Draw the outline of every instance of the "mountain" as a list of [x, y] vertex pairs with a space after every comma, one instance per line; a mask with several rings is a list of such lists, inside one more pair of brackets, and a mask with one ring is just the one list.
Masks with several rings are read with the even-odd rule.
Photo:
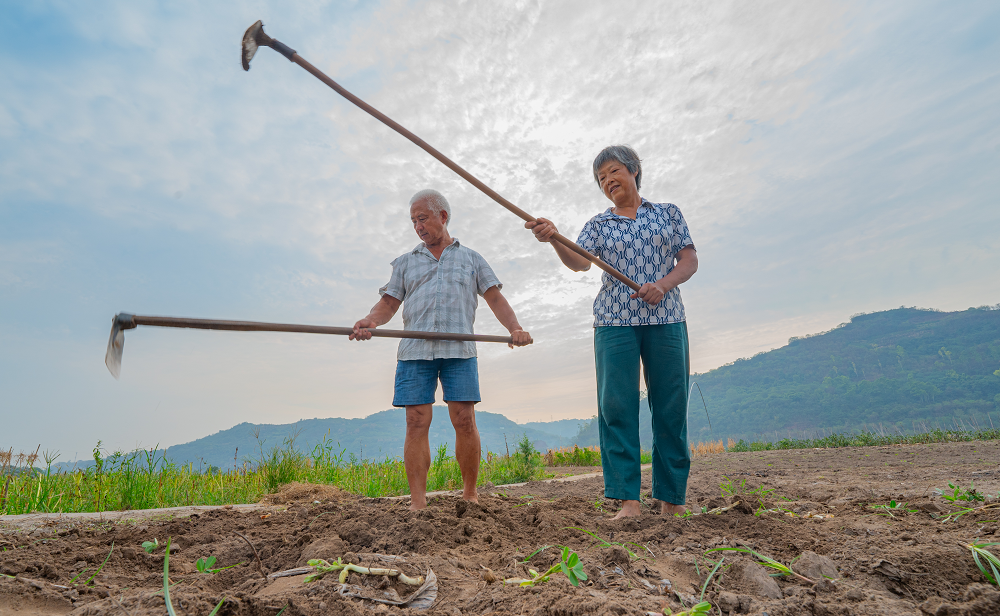
[[[297, 450], [308, 452], [325, 439], [336, 445], [334, 453], [344, 450], [345, 458], [352, 454], [360, 458], [376, 459], [401, 456], [405, 430], [405, 410], [391, 409], [362, 418], [349, 419], [337, 418], [303, 420], [292, 424], [275, 425], [243, 423], [209, 436], [167, 448], [166, 458], [176, 463], [192, 462], [196, 467], [213, 466], [224, 469], [240, 464], [245, 460], [256, 460], [276, 446], [282, 446], [285, 439], [293, 438]], [[500, 414], [477, 411], [476, 420], [480, 433], [483, 452], [506, 453], [515, 449], [519, 440], [526, 435], [539, 450], [571, 445], [570, 437], [585, 420], [565, 420], [519, 425]], [[446, 444], [450, 454], [454, 451], [454, 433], [446, 406], [435, 406], [429, 437], [432, 452], [441, 444]], [[552, 424], [552, 431], [544, 429]]]
[[[905, 308], [852, 316], [850, 321], [822, 334], [791, 338], [786, 346], [692, 376], [704, 394], [713, 427], [709, 427], [697, 386], [689, 402], [689, 437], [692, 442], [722, 439], [773, 440], [787, 437], [803, 438], [868, 428], [910, 432], [939, 426], [946, 429], [964, 425], [1000, 425], [1000, 305], [953, 312]], [[573, 441], [581, 445], [597, 444], [596, 422], [585, 425]], [[649, 440], [651, 436], [648, 410], [644, 410], [640, 433]]]

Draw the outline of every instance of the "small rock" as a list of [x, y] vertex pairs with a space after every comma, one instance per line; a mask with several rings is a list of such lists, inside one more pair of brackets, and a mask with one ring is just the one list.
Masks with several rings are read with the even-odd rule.
[[728, 613], [736, 611], [739, 609], [740, 603], [738, 596], [736, 594], [726, 591], [722, 591], [717, 598], [717, 606], [721, 609], [723, 613]]
[[748, 562], [743, 562], [733, 566], [734, 577], [740, 578], [751, 591], [760, 596], [771, 599], [782, 599], [782, 593], [776, 581], [770, 577], [764, 568], [756, 563]]
[[794, 571], [817, 582], [826, 578], [833, 579], [837, 579], [840, 577], [835, 563], [829, 558], [808, 550], [803, 552], [799, 559], [794, 563]]
[[928, 502], [926, 503], [921, 503], [916, 505], [918, 509], [924, 512], [931, 513], [942, 513], [946, 511], [946, 509], [940, 505], [934, 502]]

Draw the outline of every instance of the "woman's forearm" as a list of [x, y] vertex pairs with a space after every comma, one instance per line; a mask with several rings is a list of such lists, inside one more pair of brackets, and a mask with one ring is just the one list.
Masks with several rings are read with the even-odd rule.
[[591, 265], [590, 261], [567, 247], [557, 242], [552, 242], [552, 245], [563, 264], [573, 271], [588, 271]]
[[664, 295], [674, 288], [687, 281], [697, 272], [698, 266], [698, 260], [697, 253], [692, 245], [681, 250], [677, 255], [677, 262], [671, 272], [657, 282], [656, 284], [664, 294]]

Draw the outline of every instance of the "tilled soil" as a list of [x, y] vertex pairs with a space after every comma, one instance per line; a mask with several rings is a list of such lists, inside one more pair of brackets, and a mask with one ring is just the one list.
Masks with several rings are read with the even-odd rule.
[[[772, 578], [750, 555], [718, 551], [707, 556], [726, 559], [704, 594], [723, 614], [815, 615], [1000, 615], [1000, 590], [986, 584], [964, 543], [998, 541], [999, 505], [942, 522], [955, 507], [932, 490], [952, 483], [993, 495], [1000, 491], [1000, 442], [986, 442], [825, 450], [804, 450], [708, 455], [694, 461], [688, 495], [691, 510], [725, 508], [723, 512], [680, 517], [655, 515], [649, 506], [639, 519], [612, 521], [618, 503], [603, 498], [602, 478], [480, 490], [480, 504], [468, 504], [453, 495], [436, 496], [425, 511], [411, 513], [405, 500], [360, 498], [325, 486], [291, 485], [255, 509], [221, 508], [146, 519], [0, 519], [0, 614], [164, 615], [162, 545], [171, 538], [170, 594], [178, 614], [206, 615], [225, 597], [220, 614], [269, 616], [307, 614], [519, 614], [548, 615], [665, 613], [696, 601], [711, 567], [703, 555], [709, 548], [746, 546], [788, 564], [815, 584], [791, 577]], [[304, 565], [309, 558], [344, 559], [365, 565], [378, 565], [378, 554], [403, 557], [396, 565], [409, 575], [437, 574], [437, 597], [429, 609], [400, 608], [344, 595], [334, 573], [306, 585], [303, 576], [270, 578], [266, 575]], [[503, 578], [528, 577], [528, 567], [543, 571], [559, 560], [559, 550], [545, 545], [567, 546], [578, 553], [589, 579], [575, 588], [561, 572], [534, 589], [502, 584]], [[347, 584], [367, 598], [406, 597], [414, 590], [397, 582], [351, 573]], [[197, 573], [196, 559], [215, 555], [217, 567], [243, 563], [215, 574]], [[140, 544], [156, 537], [162, 547], [149, 555]], [[909, 506], [889, 511], [872, 507], [894, 500]], [[726, 482], [744, 493], [726, 497], [719, 488]], [[111, 552], [104, 567], [89, 584], [85, 583]], [[762, 486], [763, 503], [750, 492]], [[785, 511], [759, 513], [761, 506]]]

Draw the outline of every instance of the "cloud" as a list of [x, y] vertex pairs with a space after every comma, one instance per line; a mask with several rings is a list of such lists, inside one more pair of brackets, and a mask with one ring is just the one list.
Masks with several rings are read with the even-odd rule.
[[[699, 249], [701, 270], [683, 289], [698, 372], [784, 343], [788, 337], [828, 329], [854, 313], [911, 304], [950, 309], [997, 302], [998, 157], [997, 8], [980, 3], [959, 14], [931, 4], [748, 3], [386, 2], [249, 3], [235, 8], [186, 1], [162, 6], [117, 2], [92, 5], [32, 4], [4, 13], [11, 36], [0, 45], [0, 217], [0, 339], [24, 351], [0, 357], [0, 373], [14, 375], [6, 403], [21, 413], [11, 439], [31, 442], [56, 417], [105, 416], [122, 429], [100, 424], [52, 438], [52, 446], [70, 451], [78, 440], [132, 443], [136, 428], [169, 446], [242, 421], [293, 421], [301, 417], [366, 415], [390, 404], [394, 346], [384, 341], [353, 345], [321, 337], [140, 330], [130, 334], [121, 383], [101, 372], [108, 320], [115, 311], [350, 325], [373, 305], [393, 258], [418, 243], [405, 216], [409, 195], [430, 185], [443, 191], [456, 208], [452, 232], [491, 261], [522, 323], [538, 341], [528, 349], [480, 346], [484, 408], [520, 420], [591, 416], [595, 411], [590, 308], [600, 275], [570, 272], [511, 215], [448, 169], [272, 51], [261, 49], [247, 74], [237, 65], [238, 39], [260, 17], [268, 32], [530, 213], [553, 219], [570, 238], [607, 203], [593, 183], [589, 162], [605, 144], [631, 143], [644, 159], [644, 197], [681, 206]], [[485, 334], [502, 330], [483, 305], [476, 328]]]

